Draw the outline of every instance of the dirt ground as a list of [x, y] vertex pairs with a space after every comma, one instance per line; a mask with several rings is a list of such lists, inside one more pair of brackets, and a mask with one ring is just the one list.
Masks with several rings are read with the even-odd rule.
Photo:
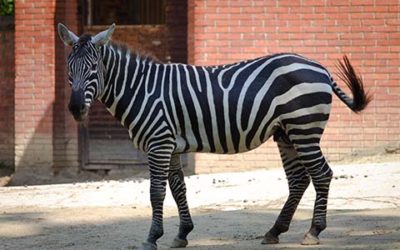
[[[191, 176], [186, 179], [188, 190], [188, 198], [196, 228], [189, 236], [188, 249], [346, 249], [400, 249], [400, 160], [394, 162], [336, 165], [332, 166], [335, 175], [331, 185], [328, 218], [328, 227], [321, 235], [321, 245], [312, 247], [301, 246], [300, 242], [310, 224], [315, 193], [311, 186], [307, 191], [296, 213], [289, 232], [281, 236], [281, 243], [277, 245], [261, 245], [262, 236], [272, 226], [287, 195], [287, 186], [283, 170], [279, 169]], [[0, 249], [137, 249], [146, 237], [151, 222], [148, 190], [149, 182], [145, 179], [134, 180], [90, 182], [83, 183], [17, 187], [0, 187]], [[164, 236], [158, 241], [159, 249], [167, 249], [178, 230], [178, 221], [177, 212], [171, 196], [168, 192], [165, 204], [165, 213]]]
[[[328, 218], [329, 227], [321, 236], [322, 244], [315, 247], [305, 247], [300, 245], [303, 234], [310, 224], [311, 210], [302, 209], [297, 212], [289, 232], [281, 236], [281, 243], [277, 245], [260, 245], [261, 237], [272, 224], [279, 210], [256, 206], [234, 211], [222, 211], [218, 209], [195, 209], [193, 215], [195, 223], [195, 230], [190, 234], [188, 249], [206, 250], [210, 249], [338, 249], [400, 249], [400, 217], [398, 209], [361, 210], [330, 210]], [[41, 209], [34, 208], [3, 211], [1, 218], [1, 242], [0, 249], [137, 249], [145, 238], [150, 224], [150, 210], [142, 210], [129, 207], [109, 207], [105, 208], [81, 208]], [[178, 219], [175, 215], [175, 211], [168, 209], [165, 221], [165, 235], [158, 241], [159, 249], [167, 249], [178, 229]]]

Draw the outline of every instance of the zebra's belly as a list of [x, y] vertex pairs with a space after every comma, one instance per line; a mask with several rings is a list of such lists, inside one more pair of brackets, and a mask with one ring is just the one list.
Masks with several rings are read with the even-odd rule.
[[[201, 142], [201, 147], [199, 147], [199, 142], [193, 137], [185, 137], [179, 136], [181, 135], [176, 136], [176, 148], [175, 153], [187, 153], [194, 152], [203, 153], [226, 154], [233, 154], [247, 152], [253, 150], [261, 145], [265, 142], [272, 136], [272, 132], [268, 131], [265, 137], [261, 140], [254, 140], [251, 144], [246, 146], [246, 144], [242, 143], [236, 144], [234, 145], [232, 144], [228, 146], [228, 143], [234, 141], [230, 135], [226, 135], [225, 139], [227, 139], [223, 147], [222, 144], [215, 144], [211, 145], [208, 141]], [[243, 134], [239, 141], [245, 140], [246, 136]]]

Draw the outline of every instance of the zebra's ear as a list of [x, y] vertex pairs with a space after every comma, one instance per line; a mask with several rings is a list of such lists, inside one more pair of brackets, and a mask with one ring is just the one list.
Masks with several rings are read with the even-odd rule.
[[113, 34], [115, 27], [115, 23], [113, 23], [108, 29], [103, 31], [92, 37], [92, 43], [96, 45], [98, 47], [102, 46], [108, 43], [110, 39], [112, 34]]
[[71, 46], [79, 40], [79, 37], [73, 33], [74, 32], [69, 31], [67, 27], [61, 23], [58, 23], [58, 33], [61, 39], [64, 43], [65, 45], [70, 46]]

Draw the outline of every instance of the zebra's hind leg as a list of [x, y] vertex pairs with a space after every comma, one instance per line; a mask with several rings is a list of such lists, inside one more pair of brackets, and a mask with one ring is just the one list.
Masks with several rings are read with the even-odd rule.
[[188, 243], [187, 239], [187, 235], [193, 230], [193, 224], [189, 210], [186, 197], [186, 186], [184, 180], [184, 175], [181, 166], [180, 155], [176, 154], [172, 155], [170, 169], [168, 179], [171, 192], [174, 198], [177, 205], [179, 211], [180, 223], [178, 235], [174, 239], [171, 246], [173, 248], [179, 248], [186, 247]]
[[289, 140], [285, 133], [279, 128], [274, 135], [274, 139], [277, 143], [280, 153], [284, 169], [287, 176], [289, 189], [289, 196], [276, 221], [272, 228], [265, 234], [262, 244], [275, 244], [279, 243], [279, 235], [284, 232], [288, 231], [292, 219], [298, 205], [302, 197], [310, 182], [310, 178], [304, 166], [300, 162], [292, 143]]
[[[312, 180], [316, 193], [316, 198], [315, 202], [312, 222], [310, 230], [306, 234], [302, 243], [304, 245], [315, 245], [320, 243], [318, 236], [326, 227], [326, 221], [327, 207], [329, 188], [333, 173], [323, 155], [319, 145], [319, 138], [317, 142], [311, 143], [309, 147], [307, 144], [301, 144], [295, 143], [294, 145], [300, 160], [305, 167]], [[304, 140], [309, 143], [314, 139], [309, 139]]]

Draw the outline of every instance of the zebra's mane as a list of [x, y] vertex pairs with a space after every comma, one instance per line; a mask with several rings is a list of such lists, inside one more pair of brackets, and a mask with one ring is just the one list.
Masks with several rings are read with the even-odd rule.
[[110, 41], [107, 46], [109, 46], [113, 48], [114, 49], [119, 50], [124, 54], [129, 53], [132, 55], [131, 56], [140, 58], [140, 59], [158, 63], [162, 63], [159, 59], [152, 54], [141, 50], [136, 50], [132, 49], [127, 45], [123, 43], [119, 42]]
[[75, 44], [73, 45], [72, 54], [74, 57], [83, 57], [88, 53], [89, 49], [88, 43], [91, 41], [91, 35], [87, 34], [83, 34]]

